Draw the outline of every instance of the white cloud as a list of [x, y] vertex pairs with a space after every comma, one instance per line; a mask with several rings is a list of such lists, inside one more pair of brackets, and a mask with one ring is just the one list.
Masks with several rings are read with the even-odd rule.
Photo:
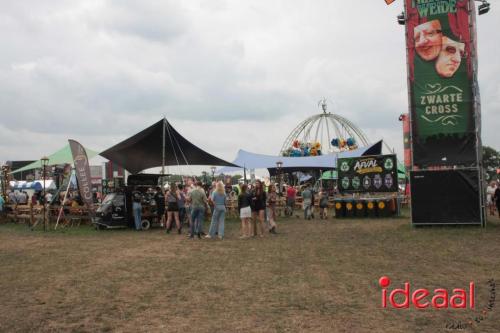
[[[350, 119], [365, 131], [373, 142], [383, 137], [398, 153], [402, 152], [402, 131], [398, 116], [407, 110], [406, 66], [403, 27], [396, 24], [396, 15], [403, 9], [400, 2], [387, 7], [383, 1], [365, 1], [354, 3], [347, 1], [263, 0], [251, 1], [198, 0], [180, 1], [36, 1], [4, 3], [0, 17], [0, 131], [0, 160], [36, 159], [63, 146], [68, 138], [75, 138], [91, 148], [106, 149], [155, 122], [165, 115], [182, 134], [203, 148], [230, 161], [239, 148], [270, 154], [278, 153], [285, 138], [300, 121], [319, 111], [317, 101], [324, 96], [329, 99], [329, 110]], [[482, 101], [484, 142], [498, 149], [500, 116], [497, 111], [500, 106], [499, 62], [500, 44], [494, 42], [500, 26], [497, 10], [478, 18], [479, 76]]]

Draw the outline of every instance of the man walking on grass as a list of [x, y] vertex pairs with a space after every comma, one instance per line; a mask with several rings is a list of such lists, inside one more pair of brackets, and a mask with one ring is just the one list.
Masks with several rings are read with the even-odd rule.
[[204, 220], [205, 210], [207, 206], [208, 200], [205, 191], [203, 190], [201, 181], [197, 181], [195, 189], [191, 191], [189, 199], [192, 208], [191, 217], [190, 238], [194, 238], [194, 234], [201, 238], [201, 234], [202, 226]]
[[302, 193], [303, 203], [304, 215], [304, 219], [310, 220], [311, 218], [311, 210], [313, 195], [312, 191], [309, 184], [307, 184], [306, 187]]

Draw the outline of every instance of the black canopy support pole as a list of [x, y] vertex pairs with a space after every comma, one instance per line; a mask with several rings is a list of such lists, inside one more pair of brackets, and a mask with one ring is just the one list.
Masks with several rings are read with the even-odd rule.
[[165, 166], [165, 135], [166, 123], [166, 119], [164, 116], [163, 122], [162, 141], [162, 167], [161, 171], [162, 175], [161, 180], [161, 185], [163, 189], [164, 184]]

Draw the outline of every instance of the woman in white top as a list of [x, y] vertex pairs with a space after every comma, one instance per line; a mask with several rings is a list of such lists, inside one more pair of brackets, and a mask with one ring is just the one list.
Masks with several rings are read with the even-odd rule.
[[489, 210], [490, 215], [495, 215], [495, 201], [494, 203], [493, 198], [496, 188], [496, 184], [495, 182], [491, 182], [487, 187], [486, 194], [487, 203]]

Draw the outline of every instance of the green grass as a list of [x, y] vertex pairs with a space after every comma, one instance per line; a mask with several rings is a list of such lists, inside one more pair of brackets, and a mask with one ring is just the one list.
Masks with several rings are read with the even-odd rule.
[[[39, 228], [32, 232], [25, 225], [0, 224], [0, 331], [67, 332], [123, 331], [202, 332], [442, 332], [448, 320], [469, 320], [477, 315], [488, 296], [486, 281], [493, 278], [500, 282], [500, 222], [495, 218], [486, 229], [473, 227], [443, 228], [411, 228], [408, 218], [360, 220], [356, 219], [313, 221], [292, 218], [279, 220], [279, 235], [245, 240], [238, 239], [240, 222], [232, 220], [227, 223], [226, 240], [188, 240], [185, 235], [167, 234], [158, 229], [142, 232], [127, 230], [97, 231], [88, 226], [44, 232]], [[378, 280], [382, 275], [389, 275], [395, 288], [410, 280], [413, 288], [458, 288], [476, 282], [478, 310], [398, 310], [381, 308]], [[500, 304], [480, 323], [466, 332], [497, 332], [500, 325]]]

